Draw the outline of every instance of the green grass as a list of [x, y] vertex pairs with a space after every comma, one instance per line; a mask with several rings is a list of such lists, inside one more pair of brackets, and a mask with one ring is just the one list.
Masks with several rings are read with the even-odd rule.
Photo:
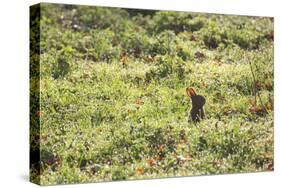
[[[41, 105], [40, 110], [40, 144], [41, 162], [40, 183], [45, 185], [71, 183], [166, 177], [266, 171], [273, 169], [273, 42], [268, 36], [273, 32], [273, 21], [269, 18], [241, 17], [214, 15], [209, 17], [203, 14], [194, 14], [171, 12], [153, 14], [149, 20], [147, 15], [129, 16], [125, 10], [82, 7], [67, 8], [62, 6], [45, 4], [43, 8], [41, 45], [40, 94]], [[207, 99], [205, 110], [208, 118], [197, 124], [188, 121], [188, 114], [191, 107], [191, 103], [185, 93], [185, 88], [190, 86]], [[263, 104], [257, 101], [258, 106], [266, 105], [267, 113], [255, 113], [249, 109], [254, 105], [253, 82], [249, 62], [253, 64], [257, 82], [257, 88]], [[99, 25], [91, 29], [93, 22], [88, 26], [92, 18], [86, 19], [93, 11], [97, 15], [107, 10], [109, 26]], [[80, 30], [76, 31], [68, 25], [67, 17], [76, 14]], [[179, 22], [172, 26], [173, 21], [167, 25], [161, 25], [163, 19], [170, 20], [169, 16], [182, 18]], [[127, 14], [118, 20], [116, 28], [111, 28], [116, 15]], [[66, 19], [60, 25], [58, 19], [62, 13]], [[90, 13], [78, 15], [81, 9]], [[215, 35], [209, 36], [212, 27]], [[141, 33], [131, 32], [137, 28]], [[155, 23], [158, 27], [153, 31]], [[37, 173], [31, 170], [32, 175]]]

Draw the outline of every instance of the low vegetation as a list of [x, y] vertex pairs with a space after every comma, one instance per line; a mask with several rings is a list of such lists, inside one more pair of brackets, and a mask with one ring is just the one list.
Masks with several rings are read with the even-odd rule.
[[[32, 168], [31, 175], [45, 185], [57, 184], [181, 176], [190, 176], [216, 174], [267, 171], [273, 170], [273, 97], [274, 90], [273, 75], [273, 19], [269, 18], [161, 11], [136, 10], [67, 5], [41, 4], [41, 19], [39, 23], [41, 28], [40, 52], [32, 54], [31, 64], [38, 63], [35, 58], [40, 55], [40, 72], [31, 72], [31, 77], [40, 79], [40, 110], [36, 115], [40, 120], [40, 161], [40, 173]], [[207, 118], [195, 124], [187, 120], [191, 103], [185, 92], [185, 87], [193, 87], [198, 93], [206, 98], [205, 110]]]

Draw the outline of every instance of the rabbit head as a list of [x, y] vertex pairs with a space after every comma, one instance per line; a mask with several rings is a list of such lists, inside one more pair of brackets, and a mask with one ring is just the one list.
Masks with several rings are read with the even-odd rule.
[[204, 97], [200, 95], [197, 95], [194, 89], [192, 88], [186, 88], [186, 94], [190, 97], [192, 104], [192, 108], [202, 108], [206, 101]]
[[190, 97], [197, 95], [196, 94], [196, 93], [194, 89], [190, 87], [191, 88], [186, 88], [186, 94]]

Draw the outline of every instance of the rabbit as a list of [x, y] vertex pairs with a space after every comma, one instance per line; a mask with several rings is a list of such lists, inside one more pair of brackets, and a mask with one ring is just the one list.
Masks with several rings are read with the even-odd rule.
[[190, 111], [190, 116], [192, 121], [194, 122], [198, 122], [202, 119], [205, 119], [206, 116], [204, 111], [203, 107], [206, 102], [206, 101], [205, 97], [201, 96], [202, 95], [197, 95], [194, 89], [192, 88], [186, 88], [186, 93], [190, 98], [192, 103], [192, 107]]

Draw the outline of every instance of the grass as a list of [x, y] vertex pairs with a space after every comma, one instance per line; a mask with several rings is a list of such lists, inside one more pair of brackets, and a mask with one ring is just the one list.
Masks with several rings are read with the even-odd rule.
[[[61, 15], [55, 11], [62, 9], [66, 18], [74, 9], [81, 10], [95, 11], [90, 7], [63, 8], [63, 6], [43, 4], [56, 13], [50, 14], [45, 7], [42, 18], [42, 38], [40, 60], [40, 173], [31, 168], [31, 173], [43, 185], [89, 182], [181, 176], [191, 176], [215, 174], [268, 171], [273, 171], [273, 41], [265, 36], [272, 31], [257, 34], [259, 22], [270, 28], [272, 24], [269, 18], [239, 17], [234, 18], [220, 15], [208, 17], [200, 13], [185, 17], [189, 13], [180, 13], [182, 21], [171, 27], [176, 29], [172, 33], [170, 25], [159, 25], [166, 16], [175, 16], [179, 13], [157, 13], [148, 24], [144, 15], [126, 17], [119, 20], [128, 27], [124, 32], [130, 32], [133, 27], [143, 30], [147, 38], [140, 34], [137, 41], [148, 40], [148, 46], [140, 46], [146, 42], [133, 44], [134, 40], [127, 41], [126, 36], [116, 32], [111, 28], [106, 29], [109, 34], [105, 36], [101, 34], [105, 28], [83, 28], [87, 21], [84, 14], [77, 17], [83, 21], [77, 23], [82, 29], [77, 31], [70, 27], [65, 19], [62, 26], [54, 21]], [[193, 86], [198, 93], [206, 97], [205, 110], [208, 118], [197, 124], [188, 121], [188, 114], [191, 107], [191, 103], [185, 93], [185, 88]], [[249, 61], [253, 64], [257, 80], [256, 87], [263, 103], [254, 101], [253, 84]], [[217, 37], [215, 42], [211, 37], [206, 43], [207, 34], [205, 30], [219, 26], [221, 20], [226, 23], [224, 28], [226, 35], [219, 30], [213, 29]], [[163, 34], [163, 43], [157, 34], [151, 34], [151, 24], [158, 24], [157, 33], [169, 28], [169, 35]], [[46, 37], [55, 38], [61, 34], [65, 47], [59, 48], [52, 44], [55, 40], [45, 40]], [[84, 44], [84, 49], [78, 46], [95, 32], [95, 38], [88, 41], [96, 40], [101, 44]], [[124, 13], [122, 9], [101, 9], [112, 15]], [[230, 30], [234, 24], [252, 25], [243, 29]], [[251, 37], [248, 42], [241, 33], [250, 33]], [[115, 40], [121, 40], [120, 45], [110, 45]], [[170, 36], [171, 41], [166, 50], [166, 39]], [[240, 38], [230, 39], [238, 31]], [[191, 25], [193, 29], [184, 31], [184, 28]], [[265, 106], [267, 113], [258, 109]], [[191, 19], [186, 24], [185, 19]], [[233, 22], [238, 19], [239, 23]], [[151, 50], [149, 46], [154, 46]], [[249, 110], [254, 106], [254, 110]]]

